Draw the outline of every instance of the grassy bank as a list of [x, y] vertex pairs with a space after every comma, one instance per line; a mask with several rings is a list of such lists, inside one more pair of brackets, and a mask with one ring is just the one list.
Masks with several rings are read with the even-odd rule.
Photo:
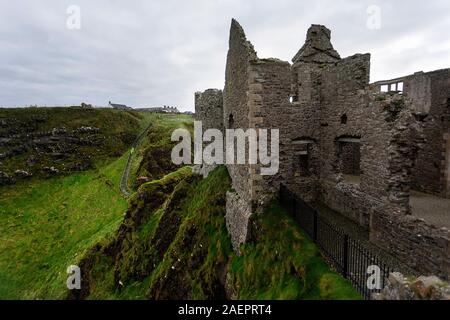
[[59, 173], [69, 174], [73, 172], [85, 170], [80, 168], [90, 168], [96, 161], [103, 161], [113, 157], [117, 157], [126, 151], [139, 133], [140, 126], [147, 122], [142, 113], [105, 109], [59, 108], [34, 108], [0, 109], [0, 171], [12, 177], [16, 170], [22, 170], [36, 177], [42, 178], [52, 176], [46, 168], [55, 167]]
[[230, 284], [235, 289], [232, 295], [237, 299], [312, 299], [316, 300], [356, 299], [361, 298], [349, 282], [330, 269], [321, 256], [316, 245], [298, 228], [295, 222], [277, 203], [273, 203], [264, 214], [254, 217], [254, 222], [258, 229], [257, 240], [242, 246], [242, 255], [233, 257], [230, 266]]
[[193, 134], [193, 117], [189, 115], [177, 114], [166, 114], [142, 113], [142, 115], [151, 121], [152, 127], [148, 135], [143, 140], [140, 148], [136, 152], [130, 172], [129, 181], [129, 185], [135, 192], [137, 189], [136, 178], [141, 177], [145, 177], [150, 181], [162, 178], [165, 175], [176, 170], [179, 166], [174, 165], [171, 160], [171, 151], [174, 144], [171, 140], [171, 135], [174, 130], [180, 128], [189, 130]]
[[100, 169], [75, 174], [65, 177], [58, 177], [43, 181], [36, 180], [29, 183], [23, 183], [13, 186], [3, 187], [0, 199], [0, 299], [54, 299], [63, 298], [66, 293], [66, 268], [72, 264], [76, 264], [86, 251], [101, 239], [116, 231], [127, 208], [127, 203], [119, 193], [118, 184], [125, 160], [125, 155]]
[[[66, 268], [72, 264], [77, 264], [87, 251], [97, 243], [115, 234], [128, 207], [127, 202], [120, 194], [118, 187], [128, 152], [116, 159], [96, 157], [95, 169], [42, 180], [38, 177], [18, 182], [14, 185], [0, 187], [0, 299], [53, 299], [64, 298], [67, 294], [65, 283], [67, 277]], [[136, 132], [145, 128], [151, 123], [155, 125], [141, 147], [137, 150], [138, 156], [134, 162], [134, 178], [148, 149], [152, 149], [156, 145], [169, 145], [171, 130], [178, 126], [188, 126], [192, 121], [192, 117], [181, 115], [160, 115], [149, 113], [130, 113], [111, 110], [50, 109], [32, 108], [27, 115], [23, 110], [1, 110], [3, 116], [7, 113], [18, 121], [27, 121], [39, 115], [43, 119], [38, 130], [47, 130], [59, 124], [75, 128], [81, 125], [98, 125], [103, 121], [102, 127], [110, 127], [108, 132]], [[90, 115], [83, 118], [80, 113]], [[124, 146], [119, 145], [117, 152]]]
[[[63, 298], [112, 299], [221, 299], [225, 298], [244, 299], [356, 299], [360, 297], [347, 281], [329, 269], [315, 246], [301, 231], [290, 217], [275, 203], [262, 214], [253, 217], [252, 225], [258, 233], [251, 242], [243, 245], [241, 257], [233, 253], [225, 222], [226, 192], [232, 187], [226, 166], [220, 166], [205, 179], [192, 174], [190, 167], [176, 167], [171, 164], [170, 153], [173, 143], [169, 140], [173, 130], [180, 127], [192, 130], [192, 116], [160, 114], [139, 114], [140, 130], [152, 122], [152, 129], [136, 153], [131, 181], [138, 176], [146, 176], [150, 181], [141, 185], [128, 202], [119, 193], [119, 183], [128, 152], [114, 160], [96, 161], [96, 169], [43, 180], [35, 178], [0, 188], [0, 299], [59, 299]], [[69, 292], [66, 288], [66, 268], [74, 263], [82, 268], [82, 290]]]
[[220, 276], [226, 265], [227, 258], [231, 253], [231, 244], [224, 224], [225, 194], [231, 184], [225, 167], [213, 173], [208, 179], [203, 180], [192, 175], [189, 168], [185, 167], [158, 180], [142, 185], [131, 202], [131, 206], [115, 238], [108, 242], [104, 242], [90, 252], [82, 264], [89, 275], [88, 281], [89, 291], [86, 298], [93, 299], [178, 299], [185, 298], [200, 299], [225, 297], [221, 289]]
[[357, 299], [361, 298], [347, 281], [329, 269], [319, 253], [317, 248], [299, 229], [286, 213], [274, 203], [263, 215], [255, 217], [254, 223], [260, 231], [256, 240], [243, 246], [241, 257], [232, 252], [230, 240], [225, 225], [225, 196], [231, 185], [227, 170], [222, 166], [213, 171], [205, 180], [189, 173], [183, 168], [158, 180], [142, 185], [133, 199], [125, 219], [114, 238], [95, 247], [86, 257], [83, 266], [90, 276], [85, 285], [90, 289], [83, 293], [83, 298], [99, 299], [222, 299], [226, 297], [237, 299]]

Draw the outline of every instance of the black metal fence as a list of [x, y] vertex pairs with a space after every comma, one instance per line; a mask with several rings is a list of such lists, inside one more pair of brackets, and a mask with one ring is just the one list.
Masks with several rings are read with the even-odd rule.
[[[280, 203], [318, 246], [333, 268], [343, 276], [351, 281], [352, 284], [365, 299], [371, 299], [372, 294], [381, 290], [378, 288], [384, 288], [391, 269], [375, 254], [358, 241], [352, 238], [337, 226], [319, 216], [316, 210], [298, 197], [283, 185], [280, 185]], [[368, 267], [374, 266], [372, 270]], [[369, 288], [368, 281], [371, 285]]]

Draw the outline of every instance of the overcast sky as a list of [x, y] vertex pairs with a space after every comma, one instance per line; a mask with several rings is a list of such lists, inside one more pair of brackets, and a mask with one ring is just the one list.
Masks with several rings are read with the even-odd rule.
[[[228, 35], [231, 17], [237, 18], [261, 58], [276, 57], [289, 62], [303, 44], [309, 24], [323, 24], [332, 30], [332, 43], [342, 58], [357, 53], [372, 53], [371, 80], [375, 81], [409, 74], [419, 70], [427, 71], [450, 67], [450, 0], [410, 1], [352, 1], [288, 0], [228, 1], [222, 0], [170, 1], [69, 0], [0, 0], [0, 106], [45, 105], [70, 105], [84, 102], [106, 106], [109, 100], [137, 107], [168, 105], [177, 106], [182, 110], [193, 110], [194, 92], [210, 88], [223, 88], [226, 53], [228, 48]], [[81, 29], [67, 29], [67, 7], [77, 5], [81, 10]], [[374, 12], [366, 9], [374, 5], [381, 9], [380, 28], [366, 22], [373, 22]]]

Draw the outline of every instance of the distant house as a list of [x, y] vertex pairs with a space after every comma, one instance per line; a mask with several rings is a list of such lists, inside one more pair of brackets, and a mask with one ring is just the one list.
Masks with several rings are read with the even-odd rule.
[[162, 112], [171, 113], [179, 113], [179, 110], [175, 107], [165, 106], [162, 108]]
[[112, 103], [110, 100], [109, 102], [109, 106], [110, 106], [115, 109], [124, 110], [131, 110], [132, 108], [122, 104], [118, 104]]

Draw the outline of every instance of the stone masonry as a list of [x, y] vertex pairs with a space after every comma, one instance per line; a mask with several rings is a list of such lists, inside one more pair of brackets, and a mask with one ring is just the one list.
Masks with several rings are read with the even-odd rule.
[[431, 273], [448, 279], [450, 274], [450, 233], [411, 216], [409, 200], [411, 188], [448, 197], [450, 176], [450, 69], [424, 74], [417, 74], [404, 78], [403, 92], [380, 92], [379, 84], [370, 84], [370, 54], [358, 54], [342, 59], [331, 43], [331, 31], [324, 26], [314, 25], [308, 30], [306, 41], [290, 63], [273, 58], [260, 59], [237, 21], [233, 19], [231, 25], [223, 94], [220, 90], [210, 90], [196, 94], [196, 119], [204, 122], [209, 127], [228, 129], [233, 128], [280, 129], [280, 157], [278, 174], [271, 176], [260, 176], [260, 165], [227, 165], [232, 181], [233, 190], [227, 197], [227, 225], [236, 251], [249, 237], [249, 219], [253, 213], [262, 211], [278, 193], [281, 183], [307, 202], [320, 202], [356, 222], [370, 234], [371, 241], [395, 254], [420, 272]]
[[417, 278], [408, 278], [399, 273], [390, 273], [387, 286], [379, 293], [374, 294], [374, 299], [377, 300], [450, 300], [450, 285], [447, 283], [434, 276], [426, 277], [422, 276]]
[[[209, 89], [202, 92], [195, 92], [195, 120], [202, 121], [202, 128], [203, 132], [209, 129], [216, 129], [223, 130], [223, 97], [222, 90], [214, 89]], [[196, 164], [192, 170], [206, 178], [210, 172], [215, 169], [216, 165], [208, 165], [204, 164], [200, 166]]]

